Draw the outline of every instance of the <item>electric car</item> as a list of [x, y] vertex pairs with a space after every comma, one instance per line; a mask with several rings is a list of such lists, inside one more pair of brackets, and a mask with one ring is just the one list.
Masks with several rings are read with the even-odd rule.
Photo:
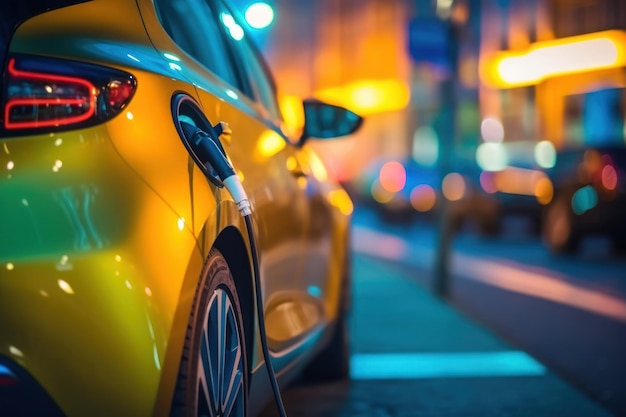
[[348, 110], [312, 99], [303, 101], [304, 125], [298, 132], [286, 128], [277, 100], [276, 86], [235, 11], [221, 0], [35, 0], [3, 2], [0, 18], [1, 108], [0, 122], [0, 414], [14, 416], [253, 416], [271, 401], [276, 379], [280, 387], [297, 377], [340, 378], [348, 374], [346, 319], [350, 294], [350, 220], [353, 204], [343, 188], [330, 178], [308, 140], [350, 135], [363, 120]]

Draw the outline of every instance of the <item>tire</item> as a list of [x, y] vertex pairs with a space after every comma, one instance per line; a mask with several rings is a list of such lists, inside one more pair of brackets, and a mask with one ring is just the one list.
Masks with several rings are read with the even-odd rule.
[[348, 378], [350, 372], [349, 361], [349, 344], [348, 327], [345, 318], [342, 314], [335, 326], [329, 343], [307, 366], [304, 371], [303, 376], [304, 380], [320, 382], [329, 382]]
[[626, 255], [626, 238], [624, 238], [622, 234], [618, 236], [614, 236], [612, 237], [613, 249], [616, 254], [621, 255]]
[[225, 258], [214, 248], [209, 255], [196, 294], [192, 308], [171, 411], [171, 417], [220, 416], [245, 417], [247, 410], [247, 399], [248, 373], [241, 307], [231, 272]]

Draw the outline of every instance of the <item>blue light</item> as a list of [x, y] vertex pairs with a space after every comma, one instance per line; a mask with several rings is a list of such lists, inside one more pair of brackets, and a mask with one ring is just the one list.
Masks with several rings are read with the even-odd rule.
[[488, 377], [529, 376], [536, 376], [545, 374], [546, 368], [524, 352], [518, 351], [504, 351], [502, 352], [431, 353], [366, 354], [356, 354], [351, 357], [351, 379], [414, 379], [437, 378]]
[[322, 291], [320, 287], [318, 286], [312, 285], [307, 288], [307, 292], [312, 296], [318, 298], [322, 296]]
[[2, 365], [0, 365], [0, 376], [7, 376], [13, 378], [15, 378], [15, 376], [6, 366]]
[[574, 193], [571, 200], [572, 208], [575, 214], [580, 215], [596, 206], [598, 202], [598, 195], [595, 189], [592, 186], [588, 185], [581, 188]]

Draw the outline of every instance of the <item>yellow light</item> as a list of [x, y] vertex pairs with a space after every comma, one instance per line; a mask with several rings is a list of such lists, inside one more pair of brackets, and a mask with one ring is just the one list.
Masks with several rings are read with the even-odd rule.
[[310, 149], [305, 147], [303, 148], [306, 153], [310, 168], [313, 175], [317, 180], [322, 182], [328, 180], [329, 176], [328, 177], [328, 172], [323, 162], [315, 152]]
[[405, 82], [394, 79], [386, 79], [384, 80], [360, 80], [341, 86], [326, 89], [319, 91], [315, 94], [319, 99], [343, 106], [363, 116], [379, 113], [400, 110], [404, 108], [408, 105], [410, 97], [409, 87]]
[[264, 158], [268, 158], [276, 154], [282, 150], [286, 145], [285, 140], [277, 133], [271, 130], [266, 130], [259, 138], [257, 145], [257, 150], [258, 154]]
[[285, 120], [286, 128], [289, 134], [294, 134], [303, 128], [304, 124], [304, 113], [302, 101], [299, 97], [286, 95], [279, 98], [279, 106], [284, 119]]
[[605, 69], [622, 67], [626, 65], [626, 32], [615, 30], [606, 31], [557, 39], [549, 41], [533, 43], [526, 51], [503, 51], [496, 54], [481, 67], [481, 77], [486, 84], [496, 88], [503, 88], [534, 85], [549, 77]]
[[346, 215], [350, 215], [353, 211], [353, 204], [348, 194], [342, 189], [335, 189], [337, 190], [330, 191], [327, 195], [327, 199], [330, 204], [338, 208], [342, 214]]
[[66, 293], [71, 295], [74, 294], [74, 291], [70, 285], [70, 284], [65, 281], [61, 279], [60, 278], [57, 282], [59, 287]]
[[24, 356], [23, 352], [18, 348], [14, 346], [10, 345], [9, 347], [9, 351], [12, 355], [23, 358]]
[[547, 177], [543, 177], [538, 179], [535, 185], [535, 195], [539, 203], [543, 205], [547, 205], [552, 200], [554, 192], [553, 186], [551, 181]]

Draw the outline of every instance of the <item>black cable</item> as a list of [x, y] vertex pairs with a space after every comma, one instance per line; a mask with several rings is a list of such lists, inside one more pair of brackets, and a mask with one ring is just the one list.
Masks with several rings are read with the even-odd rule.
[[262, 350], [274, 396], [280, 417], [287, 417], [281, 396], [275, 372], [272, 364], [267, 341], [260, 280], [260, 269], [258, 263], [258, 256], [251, 217], [252, 209], [240, 180], [234, 169], [226, 157], [225, 152], [218, 139], [220, 131], [214, 132], [214, 135], [210, 135], [195, 126], [185, 122], [180, 122], [181, 127], [190, 145], [201, 160], [209, 163], [213, 168], [234, 200], [245, 222], [251, 249], [255, 287], [258, 324], [260, 333]]
[[267, 342], [265, 327], [265, 322], [263, 308], [260, 280], [260, 275], [258, 261], [258, 255], [252, 226], [251, 215], [242, 216], [245, 221], [251, 248], [252, 259], [253, 265], [256, 297], [257, 311], [263, 354], [268, 372], [269, 377], [280, 417], [287, 417], [274, 369], [272, 364]]

